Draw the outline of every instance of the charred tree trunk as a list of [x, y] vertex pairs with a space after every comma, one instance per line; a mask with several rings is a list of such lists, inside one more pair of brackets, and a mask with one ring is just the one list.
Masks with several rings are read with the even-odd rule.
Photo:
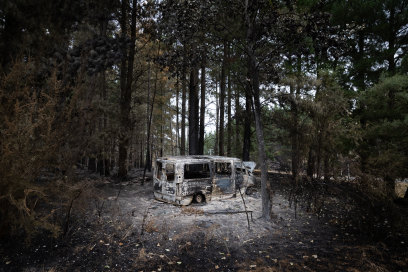
[[387, 58], [389, 64], [388, 67], [388, 72], [392, 75], [396, 74], [395, 73], [396, 66], [394, 57], [395, 51], [395, 40], [396, 36], [395, 29], [394, 23], [395, 25], [395, 9], [393, 6], [389, 12], [389, 24], [390, 30], [389, 28], [388, 49], [388, 53], [389, 51]]
[[231, 112], [232, 96], [231, 83], [231, 79], [230, 72], [228, 72], [228, 79], [227, 98], [228, 102], [227, 103], [227, 146], [227, 156], [232, 156], [232, 119]]
[[224, 42], [222, 67], [221, 68], [220, 90], [220, 101], [219, 105], [220, 109], [219, 130], [219, 155], [222, 156], [224, 155], [224, 129], [225, 123], [224, 125], [225, 107], [225, 103], [226, 75], [226, 68], [227, 48], [227, 44], [225, 40]]
[[260, 88], [259, 90], [259, 68], [255, 54], [255, 35], [254, 31], [255, 27], [254, 24], [257, 14], [256, 10], [251, 12], [249, 9], [248, 0], [245, 0], [245, 15], [247, 30], [246, 36], [247, 44], [247, 52], [248, 56], [247, 65], [247, 70], [249, 82], [248, 82], [253, 99], [253, 110], [255, 119], [256, 135], [257, 136], [259, 161], [261, 169], [261, 184], [262, 206], [262, 217], [268, 220], [271, 219], [272, 209], [272, 194], [268, 178], [267, 158], [265, 148], [263, 129], [263, 125], [261, 117]]
[[[121, 73], [120, 77], [121, 83], [120, 110], [120, 123], [119, 146], [119, 167], [118, 176], [122, 178], [127, 177], [127, 159], [128, 153], [131, 122], [130, 117], [133, 76], [133, 68], [135, 51], [136, 31], [136, 17], [137, 5], [135, 0], [133, 3], [131, 21], [131, 37], [130, 48], [128, 54], [125, 53], [121, 64]], [[123, 38], [125, 38], [127, 30], [127, 11], [128, 1], [124, 0], [122, 3], [122, 15], [121, 26]], [[125, 45], [122, 52], [127, 52]]]
[[307, 177], [311, 180], [313, 179], [314, 169], [314, 164], [315, 164], [314, 160], [315, 160], [313, 152], [313, 148], [312, 144], [309, 148], [308, 156], [307, 167]]
[[[122, 57], [120, 71], [120, 86], [121, 90], [120, 99], [120, 119], [119, 142], [119, 171], [118, 176], [123, 177], [127, 175], [126, 163], [127, 151], [126, 145], [128, 140], [127, 135], [128, 118], [126, 118], [126, 104], [130, 104], [130, 98], [127, 102], [125, 98], [126, 94], [126, 90], [127, 82], [126, 84], [127, 76], [127, 47], [125, 43], [123, 43], [122, 50]], [[122, 39], [125, 40], [127, 31], [127, 11], [128, 1], [126, 0], [122, 0], [121, 11], [122, 15], [121, 19], [120, 24], [122, 35]]]
[[219, 155], [218, 151], [218, 147], [219, 123], [219, 105], [218, 88], [218, 82], [216, 78], [215, 98], [216, 96], [216, 128], [215, 132], [214, 149], [214, 153], [215, 155]]
[[[298, 149], [299, 151], [298, 140], [298, 112], [296, 103], [295, 99], [295, 94], [292, 93], [291, 110], [291, 119], [292, 124], [291, 143], [292, 151], [291, 149], [292, 171], [292, 177], [295, 182], [296, 180], [297, 182], [299, 173], [298, 172], [299, 162]], [[292, 86], [291, 89], [293, 89]]]
[[253, 97], [253, 101], [254, 107], [253, 109], [255, 120], [256, 133], [258, 145], [258, 159], [260, 164], [261, 170], [261, 184], [262, 206], [262, 217], [266, 219], [271, 219], [272, 211], [272, 202], [271, 189], [268, 180], [267, 158], [265, 148], [263, 129], [263, 125], [261, 117], [261, 105], [260, 101], [259, 80], [259, 72], [256, 61], [255, 56], [251, 54], [248, 61], [249, 74], [251, 81]]
[[[98, 171], [101, 176], [109, 176], [109, 168], [107, 152], [108, 146], [107, 139], [106, 135], [108, 124], [107, 116], [105, 110], [106, 109], [102, 109], [102, 115], [100, 119], [99, 126], [99, 130], [102, 135], [102, 141], [101, 145], [99, 149], [98, 160]], [[101, 97], [103, 101], [107, 101], [106, 78], [106, 73], [107, 72], [103, 71], [98, 74], [98, 78], [100, 86], [99, 88], [101, 92]], [[107, 37], [108, 18], [103, 18], [105, 19], [101, 19], [99, 26], [99, 34], [103, 37]]]
[[[164, 139], [163, 118], [164, 113], [163, 110], [164, 110], [163, 106], [163, 102], [161, 99], [160, 104], [160, 149], [159, 151], [160, 157], [163, 157], [164, 147]], [[163, 90], [164, 89], [160, 88], [160, 96], [163, 97]], [[156, 79], [157, 77], [157, 72], [156, 74]]]
[[300, 152], [299, 137], [299, 126], [298, 121], [299, 123], [298, 100], [298, 96], [300, 92], [300, 84], [301, 62], [301, 56], [297, 56], [297, 84], [295, 89], [292, 85], [290, 88], [291, 98], [291, 119], [292, 124], [291, 135], [291, 142], [292, 150], [291, 154], [292, 160], [292, 177], [296, 185], [297, 185], [299, 177]]
[[97, 171], [101, 177], [102, 176], [104, 175], [104, 161], [102, 155], [103, 154], [99, 154], [98, 156], [97, 163]]
[[205, 125], [205, 97], [206, 87], [205, 72], [205, 68], [204, 61], [203, 61], [201, 69], [201, 87], [200, 92], [201, 90], [200, 101], [200, 121], [199, 142], [199, 154], [204, 154], [204, 145]]
[[92, 172], [96, 172], [97, 169], [96, 164], [96, 158], [94, 156], [90, 156], [92, 157], [89, 157], [88, 162], [88, 170]]
[[139, 159], [139, 163], [138, 167], [141, 168], [145, 165], [143, 164], [144, 150], [144, 137], [142, 136], [140, 140], [140, 144], [139, 142], [140, 148]]
[[[103, 152], [102, 157], [104, 161], [103, 168], [103, 175], [108, 176], [110, 175], [110, 166], [108, 152], [109, 147], [108, 146], [108, 140], [106, 135], [108, 127], [108, 118], [105, 112], [103, 114], [103, 127], [104, 131], [103, 142]], [[106, 76], [104, 71], [102, 75], [103, 89], [103, 99], [105, 100], [107, 99], [106, 82]]]
[[[155, 101], [157, 90], [158, 73], [156, 70], [155, 77], [154, 86], [151, 104], [150, 107], [149, 119], [148, 120], [147, 135], [146, 154], [145, 165], [143, 173], [143, 178], [141, 183], [143, 186], [147, 169], [150, 173], [152, 169], [152, 154], [151, 147], [152, 149], [151, 136], [151, 128], [153, 117], [153, 113]], [[160, 47], [159, 46], [158, 52], [160, 51]], [[150, 78], [149, 76], [149, 80], [150, 82]]]
[[324, 157], [324, 164], [323, 168], [324, 174], [324, 181], [328, 182], [330, 179], [330, 174], [329, 155], [326, 153]]
[[241, 108], [239, 102], [239, 94], [238, 89], [239, 88], [235, 87], [235, 94], [234, 92], [235, 98], [235, 141], [235, 156], [237, 157], [241, 157], [240, 147], [240, 143], [239, 139], [240, 133], [240, 129], [239, 129], [241, 124], [239, 116], [240, 118], [241, 114]]
[[105, 158], [104, 161], [104, 170], [105, 176], [110, 176], [110, 160], [107, 158]]
[[245, 92], [245, 109], [244, 126], [243, 139], [243, 143], [242, 160], [245, 161], [249, 161], [250, 159], [251, 138], [251, 118], [252, 114], [251, 107], [251, 93], [250, 86], [249, 82], [247, 87], [246, 85]]
[[[174, 148], [175, 144], [174, 146], [174, 139], [173, 130], [172, 121], [170, 118], [169, 123], [169, 127], [170, 139], [170, 143], [171, 155], [173, 156], [175, 155]], [[171, 116], [171, 113], [168, 114]]]
[[[366, 87], [365, 82], [366, 72], [364, 67], [358, 67], [357, 73], [355, 77], [355, 84], [360, 91], [365, 91]], [[359, 50], [355, 58], [355, 62], [360, 62], [364, 59], [365, 55], [365, 39], [366, 39], [365, 35], [361, 32], [359, 33], [358, 34], [358, 46]]]
[[[99, 128], [101, 134], [102, 132], [101, 138], [102, 136], [102, 142], [98, 156], [98, 171], [101, 176], [108, 176], [109, 174], [109, 165], [107, 162], [107, 141], [106, 137], [107, 125], [107, 117], [105, 111], [103, 111], [101, 118]], [[100, 75], [100, 82], [101, 96], [104, 101], [106, 100], [106, 83], [105, 72], [103, 71]]]
[[145, 163], [144, 168], [147, 169], [151, 169], [150, 151], [151, 151], [150, 137], [151, 129], [151, 119], [153, 103], [150, 102], [151, 88], [151, 64], [149, 61], [148, 66], [148, 70], [147, 91], [147, 96], [146, 115], [147, 119], [146, 128], [146, 146]]
[[182, 100], [181, 119], [181, 142], [180, 153], [181, 155], [185, 155], [186, 147], [186, 140], [185, 135], [186, 135], [185, 131], [186, 121], [186, 91], [187, 93], [186, 86], [186, 70], [185, 65], [183, 65], [182, 72], [182, 79], [181, 77], [182, 83]]
[[176, 153], [177, 155], [180, 154], [179, 131], [180, 127], [179, 120], [179, 75], [177, 72], [176, 85]]
[[192, 67], [190, 73], [189, 96], [189, 136], [189, 155], [195, 155], [199, 154], [199, 110], [198, 87], [198, 67]]
[[318, 131], [317, 136], [317, 142], [316, 159], [316, 177], [319, 181], [321, 177], [321, 165], [322, 147], [322, 133]]

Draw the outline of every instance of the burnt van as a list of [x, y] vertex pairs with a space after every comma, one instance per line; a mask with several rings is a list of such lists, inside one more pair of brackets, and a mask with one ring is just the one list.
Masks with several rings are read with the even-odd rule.
[[162, 201], [179, 205], [188, 205], [194, 201], [198, 203], [211, 201], [212, 199], [227, 198], [234, 197], [239, 189], [243, 194], [250, 187], [254, 185], [255, 178], [252, 173], [254, 162], [243, 162], [237, 158], [218, 156], [213, 156], [197, 155], [195, 156], [171, 156], [158, 158], [154, 165], [153, 177], [154, 195], [156, 199]]

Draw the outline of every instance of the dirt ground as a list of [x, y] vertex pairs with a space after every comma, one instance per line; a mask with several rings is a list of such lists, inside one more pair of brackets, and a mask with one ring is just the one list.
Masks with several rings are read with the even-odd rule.
[[[230, 199], [214, 200], [209, 203], [191, 205], [187, 207], [176, 206], [154, 200], [151, 181], [141, 186], [139, 177], [135, 174], [132, 180], [118, 184], [109, 179], [96, 179], [99, 198], [93, 199], [87, 212], [75, 218], [68, 236], [62, 239], [50, 239], [46, 237], [39, 237], [26, 247], [21, 247], [11, 242], [1, 245], [0, 271], [408, 271], [408, 259], [407, 240], [403, 234], [393, 233], [383, 239], [376, 239], [361, 232], [362, 228], [346, 218], [353, 212], [353, 203], [349, 202], [339, 188], [324, 188], [325, 193], [296, 195], [288, 184], [285, 185], [285, 176], [276, 174], [269, 178], [274, 189], [273, 200], [274, 218], [270, 221], [261, 220], [261, 198], [257, 187], [252, 195], [244, 195], [248, 214], [240, 196]], [[391, 231], [383, 221], [378, 227], [381, 232]], [[316, 192], [317, 188], [311, 188], [310, 192]]]

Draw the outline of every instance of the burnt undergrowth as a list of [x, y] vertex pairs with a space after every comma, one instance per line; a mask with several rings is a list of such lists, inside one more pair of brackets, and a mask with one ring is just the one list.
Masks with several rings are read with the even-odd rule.
[[270, 178], [273, 189], [282, 192], [289, 201], [295, 212], [295, 217], [298, 210], [303, 210], [307, 212], [314, 213], [322, 222], [326, 222], [337, 227], [343, 233], [357, 237], [361, 240], [368, 242], [384, 242], [397, 248], [405, 246], [405, 242], [408, 238], [408, 226], [407, 222], [408, 214], [408, 208], [404, 205], [398, 205], [393, 201], [379, 197], [371, 190], [357, 182], [344, 182], [332, 180], [328, 181], [303, 179], [296, 184], [289, 175], [279, 174], [270, 174]]
[[[87, 196], [88, 202], [83, 202], [84, 199], [76, 199], [73, 203], [67, 234], [53, 237], [47, 232], [38, 233], [28, 244], [22, 235], [6, 238], [0, 241], [0, 271], [176, 271], [344, 271], [351, 269], [374, 271], [403, 271], [408, 261], [406, 250], [406, 233], [393, 222], [393, 216], [380, 201], [373, 203], [365, 198], [353, 184], [313, 182], [302, 181], [295, 190], [289, 176], [277, 174], [270, 177], [275, 195], [281, 195], [289, 200], [275, 205], [292, 206], [285, 210], [275, 209], [277, 213], [269, 230], [260, 235], [253, 235], [240, 241], [232, 234], [233, 229], [221, 231], [214, 215], [208, 217], [201, 211], [202, 205], [193, 205], [180, 210], [177, 218], [189, 218], [193, 221], [201, 218], [199, 223], [184, 226], [181, 222], [175, 230], [169, 221], [162, 222], [147, 209], [138, 205], [126, 210], [121, 199], [136, 197], [146, 197], [147, 204], [152, 201], [148, 184], [141, 186], [139, 181], [117, 185], [114, 180], [92, 178], [86, 190], [95, 193], [90, 195], [84, 191], [82, 197]], [[254, 231], [264, 226], [261, 219], [255, 218], [255, 222], [251, 222]], [[260, 199], [259, 192], [256, 187], [252, 199]], [[159, 204], [156, 209], [167, 209], [168, 204]], [[131, 221], [138, 216], [143, 219], [139, 221]], [[379, 223], [388, 221], [387, 227]], [[241, 224], [246, 228], [244, 218]], [[170, 206], [169, 210], [178, 209]]]

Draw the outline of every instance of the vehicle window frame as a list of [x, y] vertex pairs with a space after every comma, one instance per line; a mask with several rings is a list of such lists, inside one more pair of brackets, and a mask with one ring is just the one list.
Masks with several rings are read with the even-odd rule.
[[[203, 163], [185, 163], [183, 167], [183, 169], [184, 177], [183, 177], [185, 181], [201, 179], [210, 179], [212, 175], [212, 171], [210, 163], [205, 162]], [[189, 175], [185, 175], [188, 173], [188, 170], [185, 168], [190, 166], [193, 165], [206, 165], [207, 169], [204, 170], [209, 170], [204, 172], [209, 174], [203, 177], [186, 177]]]
[[161, 180], [163, 175], [163, 163], [161, 161], [157, 161], [156, 164], [155, 175], [156, 179]]
[[[232, 177], [233, 173], [233, 167], [232, 169], [233, 164], [230, 162], [214, 162], [214, 173], [219, 176], [227, 176]], [[220, 167], [220, 171], [218, 165], [225, 165], [225, 167]], [[224, 170], [221, 170], [221, 168], [224, 168]], [[225, 168], [227, 171], [229, 172], [225, 172]], [[229, 169], [228, 167], [229, 164]]]
[[[170, 183], [174, 183], [175, 181], [176, 176], [175, 173], [175, 164], [173, 163], [166, 163], [165, 167], [164, 168], [164, 174], [166, 178], [166, 181]], [[172, 178], [169, 179], [168, 166], [172, 166], [172, 172], [170, 172], [170, 178], [172, 174]]]

